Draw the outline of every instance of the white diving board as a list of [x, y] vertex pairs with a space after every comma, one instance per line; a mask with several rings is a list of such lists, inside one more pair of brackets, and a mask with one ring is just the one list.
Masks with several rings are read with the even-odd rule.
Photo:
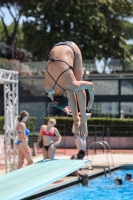
[[37, 191], [50, 184], [66, 176], [80, 168], [91, 162], [88, 160], [43, 160], [41, 161], [12, 172], [8, 174], [1, 176], [0, 177], [0, 200], [18, 200], [26, 197], [31, 195]]

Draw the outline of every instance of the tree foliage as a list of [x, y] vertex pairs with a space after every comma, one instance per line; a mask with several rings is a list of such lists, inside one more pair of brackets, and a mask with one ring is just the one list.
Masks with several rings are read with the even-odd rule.
[[128, 40], [129, 39], [133, 39], [133, 24], [128, 21], [122, 21], [122, 30], [124, 37], [124, 38]]
[[[14, 39], [14, 46], [21, 48], [25, 47], [23, 45], [24, 37], [22, 29], [22, 26], [20, 25], [18, 25], [18, 29], [16, 35]], [[1, 20], [0, 22], [0, 41], [6, 43], [7, 43], [7, 38], [5, 34], [3, 24]], [[12, 34], [14, 27], [14, 23], [11, 23], [8, 27], [6, 24], [6, 26], [9, 36]]]
[[122, 18], [132, 16], [133, 10], [133, 5], [131, 1], [127, 0], [92, 0], [94, 1], [86, 0], [70, 0], [68, 3], [68, 0], [59, 1], [52, 0], [38, 1], [32, 0], [27, 3], [24, 8], [24, 12], [27, 17], [32, 16], [36, 20], [28, 21], [24, 24], [23, 28], [25, 40], [25, 47], [30, 51], [32, 51], [35, 58], [40, 60], [44, 59], [47, 52], [54, 44], [60, 41], [70, 40], [75, 42], [80, 48], [84, 59], [92, 59], [105, 57], [106, 58], [110, 57], [115, 58], [129, 58], [130, 56], [128, 49], [125, 44], [124, 36], [122, 30]]
[[[5, 36], [5, 40], [7, 45], [12, 46], [15, 40], [17, 32], [18, 32], [19, 21], [22, 14], [21, 9], [22, 11], [22, 6], [23, 6], [25, 1], [19, 0], [20, 1], [14, 0], [1, 0], [0, 3], [0, 19], [3, 26], [3, 32]], [[13, 22], [11, 26], [12, 27], [7, 27], [7, 25], [5, 23], [5, 14], [2, 9], [2, 7], [5, 7], [7, 9], [11, 16], [13, 20]], [[12, 10], [13, 8], [14, 12]]]
[[[4, 31], [3, 23], [0, 20], [0, 57], [2, 58], [6, 58], [10, 59], [14, 58], [19, 60], [22, 61], [26, 61], [31, 58], [30, 57], [28, 54], [29, 53], [23, 50], [19, 50], [22, 49], [23, 49], [24, 45], [23, 47], [24, 42], [23, 44], [24, 39], [22, 30], [22, 26], [18, 25], [17, 31], [16, 35], [14, 39], [14, 46], [6, 45], [7, 41], [7, 38]], [[13, 23], [8, 26], [6, 26], [6, 28], [10, 37], [11, 33], [12, 34], [14, 28], [14, 24]]]
[[[133, 15], [133, 5], [132, 1], [128, 0], [68, 0], [37, 0], [28, 1], [20, 0], [19, 1], [13, 0], [1, 0], [0, 5], [6, 7], [12, 16], [13, 20], [12, 28], [8, 29], [4, 22], [4, 14], [0, 8], [0, 15], [1, 19], [4, 29], [5, 38], [7, 44], [12, 45], [17, 37], [18, 25], [21, 15], [26, 15], [27, 20], [23, 25], [21, 39], [18, 37], [15, 41], [24, 47], [24, 48], [33, 53], [34, 59], [39, 60], [43, 60], [46, 56], [51, 48], [54, 44], [60, 41], [64, 41], [69, 40], [75, 42], [80, 48], [82, 52], [83, 59], [99, 59], [103, 57], [106, 59], [107, 57], [126, 59], [130, 57], [129, 48], [126, 46], [125, 39], [126, 30], [123, 29], [123, 23], [122, 19]], [[11, 12], [11, 5], [15, 9], [16, 15], [14, 16]], [[29, 20], [29, 16], [33, 18], [33, 20]], [[24, 40], [22, 37], [24, 33]]]

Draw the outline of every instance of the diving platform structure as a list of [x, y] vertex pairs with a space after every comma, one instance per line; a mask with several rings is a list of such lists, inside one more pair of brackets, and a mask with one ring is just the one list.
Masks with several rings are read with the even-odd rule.
[[[15, 164], [17, 156], [16, 149], [15, 141], [16, 133], [16, 127], [18, 112], [18, 97], [19, 99], [18, 92], [18, 72], [8, 70], [0, 69], [0, 84], [3, 84], [4, 86], [4, 128], [3, 126], [5, 133], [5, 159], [6, 169], [6, 173], [13, 171], [15, 168]], [[13, 149], [11, 146], [11, 139], [13, 143]]]
[[22, 199], [29, 196], [43, 188], [48, 185], [68, 175], [82, 167], [90, 163], [90, 161], [88, 160], [43, 160], [23, 168], [4, 175], [0, 177], [0, 199], [5, 200], [15, 200]]

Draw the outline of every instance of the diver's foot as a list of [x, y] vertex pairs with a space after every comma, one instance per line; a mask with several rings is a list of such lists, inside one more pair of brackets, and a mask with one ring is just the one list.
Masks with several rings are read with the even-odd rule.
[[78, 121], [74, 121], [73, 124], [72, 129], [72, 133], [76, 136], [80, 136], [80, 117]]
[[81, 138], [84, 138], [88, 136], [88, 133], [87, 122], [83, 124], [80, 124], [80, 132]]
[[[93, 114], [86, 112], [86, 119], [88, 120], [91, 116]], [[79, 113], [80, 118], [81, 116], [79, 111]]]

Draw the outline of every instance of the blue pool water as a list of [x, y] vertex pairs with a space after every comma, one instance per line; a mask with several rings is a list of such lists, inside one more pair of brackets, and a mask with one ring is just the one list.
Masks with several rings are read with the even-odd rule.
[[[97, 178], [90, 181], [88, 187], [85, 187], [81, 186], [81, 185], [70, 188], [46, 197], [41, 198], [41, 200], [133, 200], [133, 183], [124, 180], [124, 178], [126, 173], [131, 173], [133, 177], [133, 170], [118, 170], [110, 176], [109, 175], [106, 179], [104, 176], [100, 177]], [[114, 181], [115, 177], [119, 177], [122, 178], [124, 184], [118, 187], [117, 187], [114, 185]]]

